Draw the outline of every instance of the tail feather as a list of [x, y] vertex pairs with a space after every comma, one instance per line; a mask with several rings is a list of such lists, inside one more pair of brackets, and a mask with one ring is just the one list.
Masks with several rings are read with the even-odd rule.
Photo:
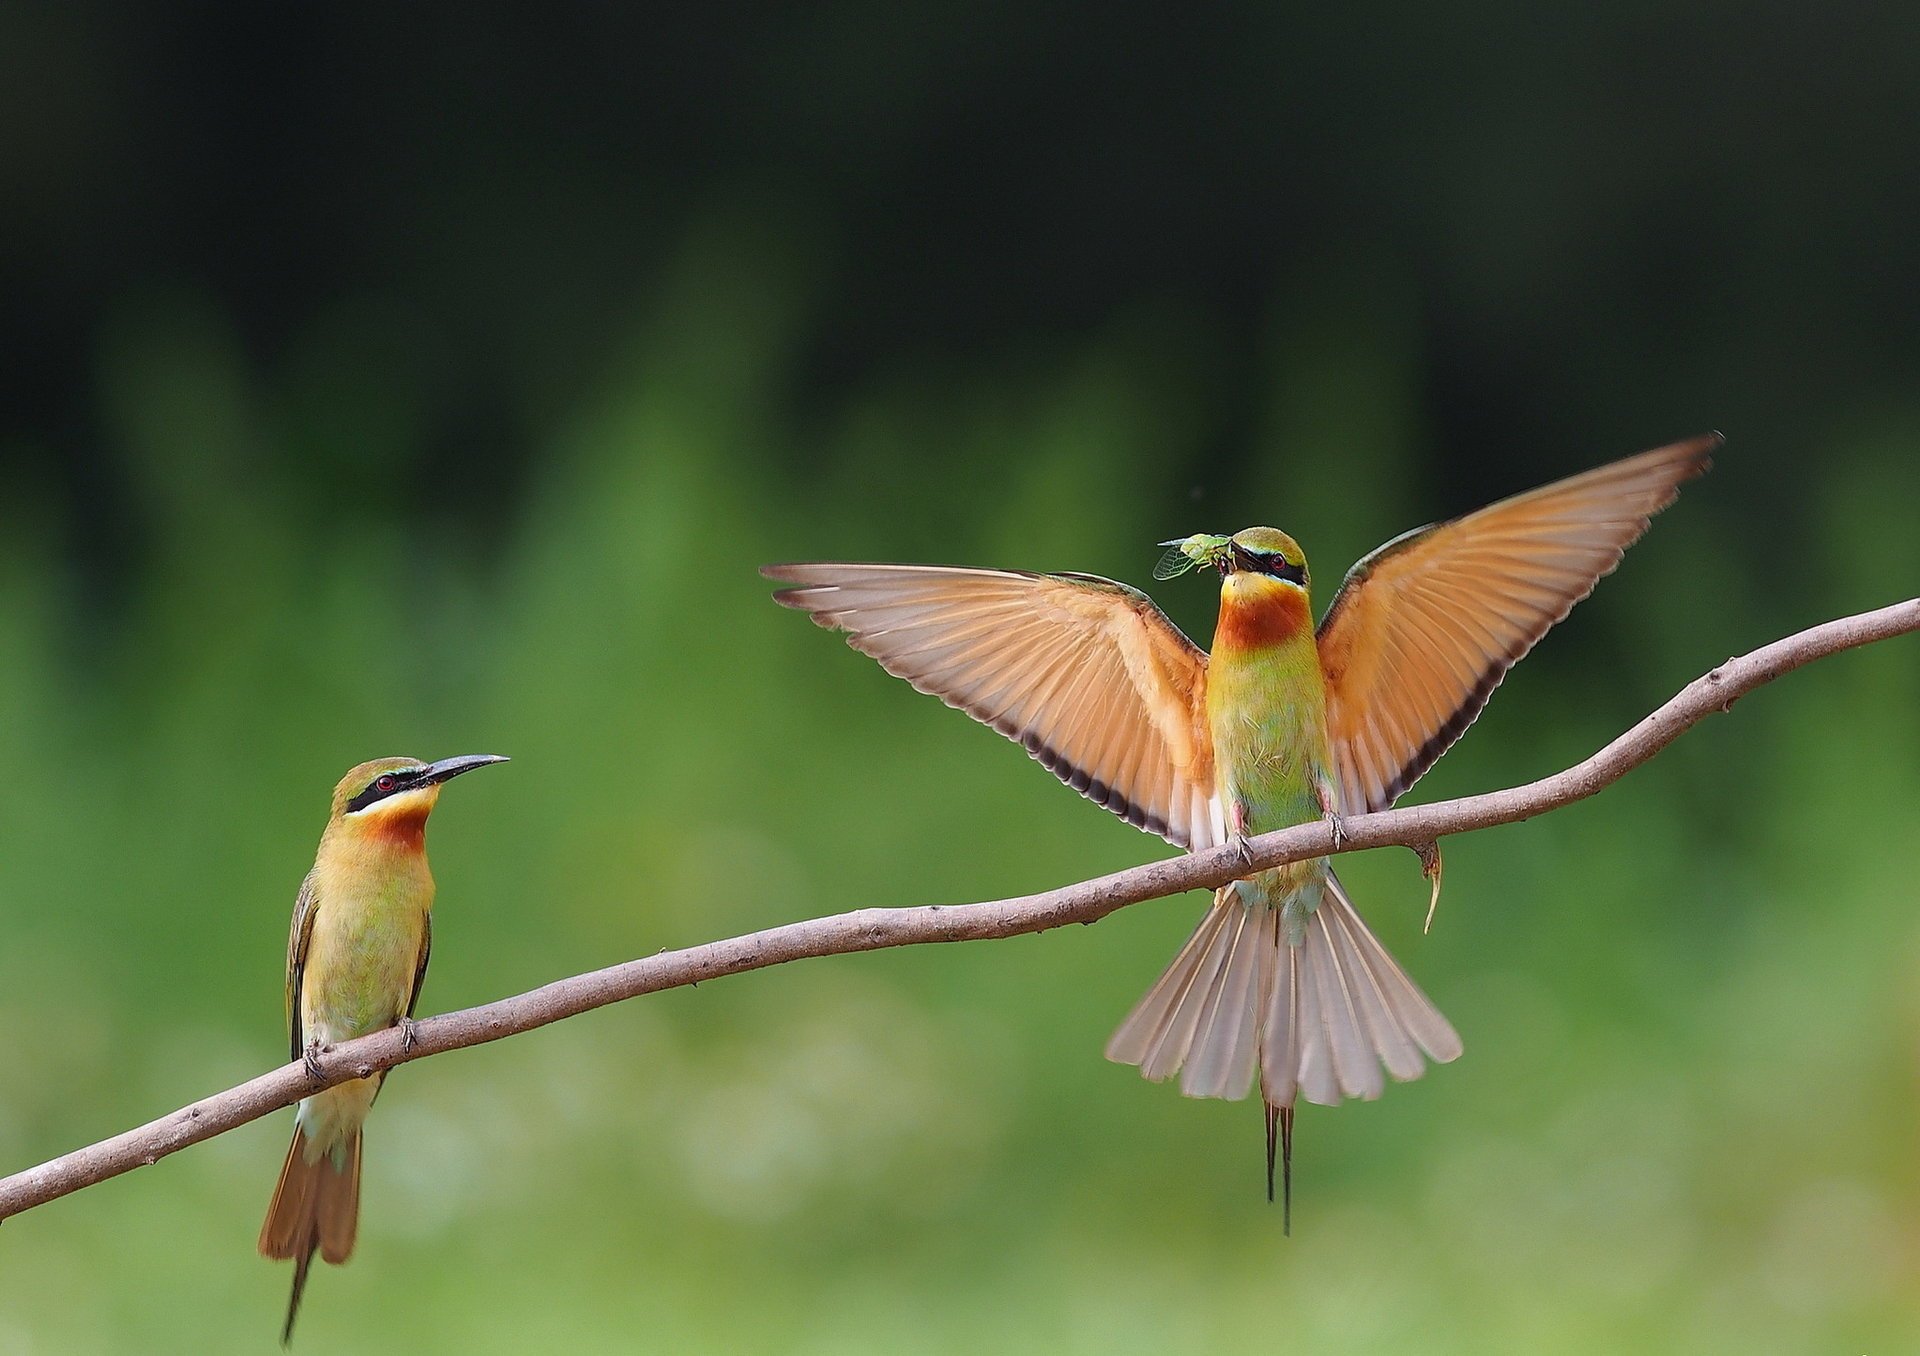
[[1341, 1092], [1335, 1070], [1332, 1025], [1336, 1018], [1328, 990], [1331, 986], [1330, 957], [1324, 946], [1324, 938], [1310, 916], [1301, 944], [1294, 951], [1298, 975], [1297, 988], [1298, 1066], [1294, 1072], [1300, 1095], [1310, 1102], [1325, 1105], [1338, 1104]]
[[1336, 938], [1345, 932], [1329, 916], [1339, 911], [1337, 907], [1315, 910], [1308, 927], [1319, 932], [1318, 944], [1308, 948], [1317, 968], [1322, 998], [1329, 1015], [1325, 1023], [1334, 1072], [1341, 1090], [1347, 1095], [1367, 1100], [1377, 1099], [1385, 1089], [1381, 1056], [1354, 994], [1365, 976], [1349, 972]]
[[1250, 1085], [1257, 1058], [1260, 981], [1270, 969], [1274, 950], [1258, 936], [1266, 919], [1243, 907], [1235, 907], [1222, 930], [1227, 955], [1202, 1009], [1197, 1030], [1209, 1033], [1209, 1039], [1195, 1042], [1180, 1078], [1183, 1094], [1199, 1097], [1229, 1097]]
[[341, 1264], [351, 1256], [357, 1236], [362, 1139], [357, 1130], [342, 1151], [309, 1155], [310, 1143], [304, 1129], [297, 1124], [258, 1242], [259, 1251], [268, 1258], [294, 1260], [295, 1270], [282, 1338], [283, 1345], [289, 1343], [313, 1257], [316, 1250], [327, 1263]]
[[1290, 1105], [1281, 1106], [1269, 1102], [1265, 1105], [1266, 1127], [1266, 1173], [1267, 1199], [1270, 1205], [1274, 1202], [1276, 1151], [1281, 1165], [1283, 1193], [1283, 1235], [1291, 1235], [1291, 1167], [1294, 1108]]
[[[1177, 1021], [1182, 1003], [1212, 949], [1226, 915], [1211, 911], [1185, 944], [1175, 960], [1137, 1004], [1133, 1014], [1111, 1038], [1106, 1051], [1110, 1059], [1140, 1066], [1147, 1077], [1158, 1080], [1177, 1070], [1184, 1061], [1194, 1028]], [[1192, 1011], [1195, 1024], [1199, 1015], [1197, 1005]]]
[[1273, 1107], [1292, 1107], [1296, 1099], [1301, 1054], [1299, 1016], [1301, 1002], [1299, 949], [1287, 944], [1282, 936], [1280, 911], [1272, 910], [1275, 954], [1272, 986], [1265, 997], [1260, 1058], [1260, 1081], [1263, 1098]]
[[1178, 988], [1177, 1001], [1144, 1069], [1155, 1079], [1168, 1077], [1181, 1069], [1190, 1056], [1193, 1043], [1211, 1031], [1203, 1022], [1225, 966], [1232, 952], [1236, 931], [1231, 916], [1223, 913], [1215, 922], [1191, 969]]
[[[1337, 902], [1336, 915], [1341, 919], [1360, 959], [1378, 986], [1393, 1023], [1419, 1046], [1434, 1063], [1446, 1063], [1458, 1058], [1464, 1049], [1458, 1035], [1450, 1024], [1361, 921], [1336, 878], [1330, 877], [1330, 893]], [[1416, 1055], [1411, 1073], [1394, 1073], [1402, 1082], [1419, 1076], [1422, 1070]]]
[[1382, 1065], [1392, 1077], [1402, 1080], [1418, 1077], [1424, 1063], [1416, 1042], [1391, 1012], [1383, 987], [1357, 932], [1357, 920], [1349, 911], [1337, 908], [1327, 911], [1330, 941], [1337, 954], [1339, 968], [1347, 978], [1353, 1003]]
[[1298, 1098], [1330, 1106], [1346, 1098], [1374, 1099], [1384, 1090], [1387, 1075], [1400, 1082], [1421, 1076], [1429, 1060], [1440, 1064], [1458, 1057], [1462, 1044], [1451, 1026], [1368, 930], [1331, 872], [1320, 903], [1307, 919], [1299, 944], [1289, 943], [1279, 909], [1247, 908], [1235, 887], [1224, 888], [1174, 961], [1120, 1026], [1106, 1048], [1109, 1059], [1139, 1065], [1144, 1075], [1157, 1081], [1182, 1072], [1181, 1090], [1189, 1095], [1237, 1099], [1249, 1093], [1257, 1069], [1264, 1098], [1273, 1107], [1291, 1107]]

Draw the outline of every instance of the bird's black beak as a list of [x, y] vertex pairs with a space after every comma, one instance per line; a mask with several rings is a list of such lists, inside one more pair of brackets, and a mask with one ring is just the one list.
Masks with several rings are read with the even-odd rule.
[[440, 784], [476, 768], [510, 761], [506, 757], [494, 755], [466, 755], [436, 761], [424, 769], [420, 776], [420, 783], [424, 785]]

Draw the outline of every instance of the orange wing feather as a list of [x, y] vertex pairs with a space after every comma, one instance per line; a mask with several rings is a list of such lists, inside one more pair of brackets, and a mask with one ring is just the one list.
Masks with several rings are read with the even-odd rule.
[[1634, 456], [1509, 499], [1455, 520], [1410, 532], [1377, 550], [1350, 570], [1319, 628], [1318, 643], [1328, 691], [1328, 731], [1346, 813], [1384, 809], [1421, 776], [1474, 720], [1507, 670], [1610, 571], [1684, 482], [1705, 472], [1721, 437], [1710, 434]]
[[807, 611], [821, 625], [847, 632], [849, 643], [916, 687], [975, 717], [1016, 742], [1073, 788], [1134, 824], [1184, 847], [1200, 849], [1224, 841], [1205, 719], [1206, 657], [1142, 593], [1098, 577], [911, 565], [808, 563], [766, 566], [763, 575], [791, 586], [776, 593], [778, 602]]

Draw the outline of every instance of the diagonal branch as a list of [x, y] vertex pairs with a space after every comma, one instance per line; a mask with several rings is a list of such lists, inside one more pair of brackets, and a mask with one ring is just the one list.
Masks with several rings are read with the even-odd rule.
[[[0, 1220], [105, 1180], [257, 1119], [324, 1087], [419, 1058], [501, 1039], [625, 999], [799, 959], [916, 944], [1000, 938], [1095, 921], [1126, 905], [1220, 884], [1247, 873], [1249, 866], [1231, 846], [1160, 861], [1038, 894], [966, 905], [863, 909], [652, 956], [557, 981], [521, 995], [420, 1021], [410, 1050], [396, 1028], [344, 1043], [321, 1057], [322, 1079], [311, 1081], [297, 1061], [105, 1140], [0, 1179]], [[1591, 796], [1652, 757], [1691, 726], [1765, 683], [1816, 659], [1920, 629], [1920, 597], [1866, 613], [1827, 622], [1728, 661], [1700, 678], [1588, 760], [1536, 782], [1487, 794], [1345, 818], [1338, 847], [1327, 822], [1308, 823], [1249, 839], [1252, 868], [1264, 868], [1334, 852], [1399, 845], [1423, 850], [1444, 835], [1517, 822]]]

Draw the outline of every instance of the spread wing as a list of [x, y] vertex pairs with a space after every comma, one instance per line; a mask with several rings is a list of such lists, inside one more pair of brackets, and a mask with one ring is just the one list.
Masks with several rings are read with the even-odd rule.
[[301, 1024], [301, 996], [307, 953], [318, 904], [312, 871], [302, 882], [296, 899], [289, 936], [285, 988], [286, 1016], [291, 1045], [291, 1059], [301, 1059], [305, 1044], [304, 1031]]
[[1328, 731], [1346, 813], [1384, 809], [1421, 776], [1475, 719], [1507, 670], [1610, 571], [1685, 481], [1704, 473], [1721, 438], [1713, 433], [1644, 453], [1494, 504], [1467, 516], [1407, 533], [1366, 557], [1349, 572], [1319, 628], [1318, 643], [1327, 686]]
[[786, 585], [775, 600], [810, 613], [822, 626], [846, 631], [851, 646], [877, 659], [886, 670], [1012, 738], [1071, 787], [1137, 826], [1195, 850], [1226, 841], [1205, 721], [1206, 657], [1139, 591], [1097, 577], [907, 565], [813, 563], [769, 565], [761, 573]]

